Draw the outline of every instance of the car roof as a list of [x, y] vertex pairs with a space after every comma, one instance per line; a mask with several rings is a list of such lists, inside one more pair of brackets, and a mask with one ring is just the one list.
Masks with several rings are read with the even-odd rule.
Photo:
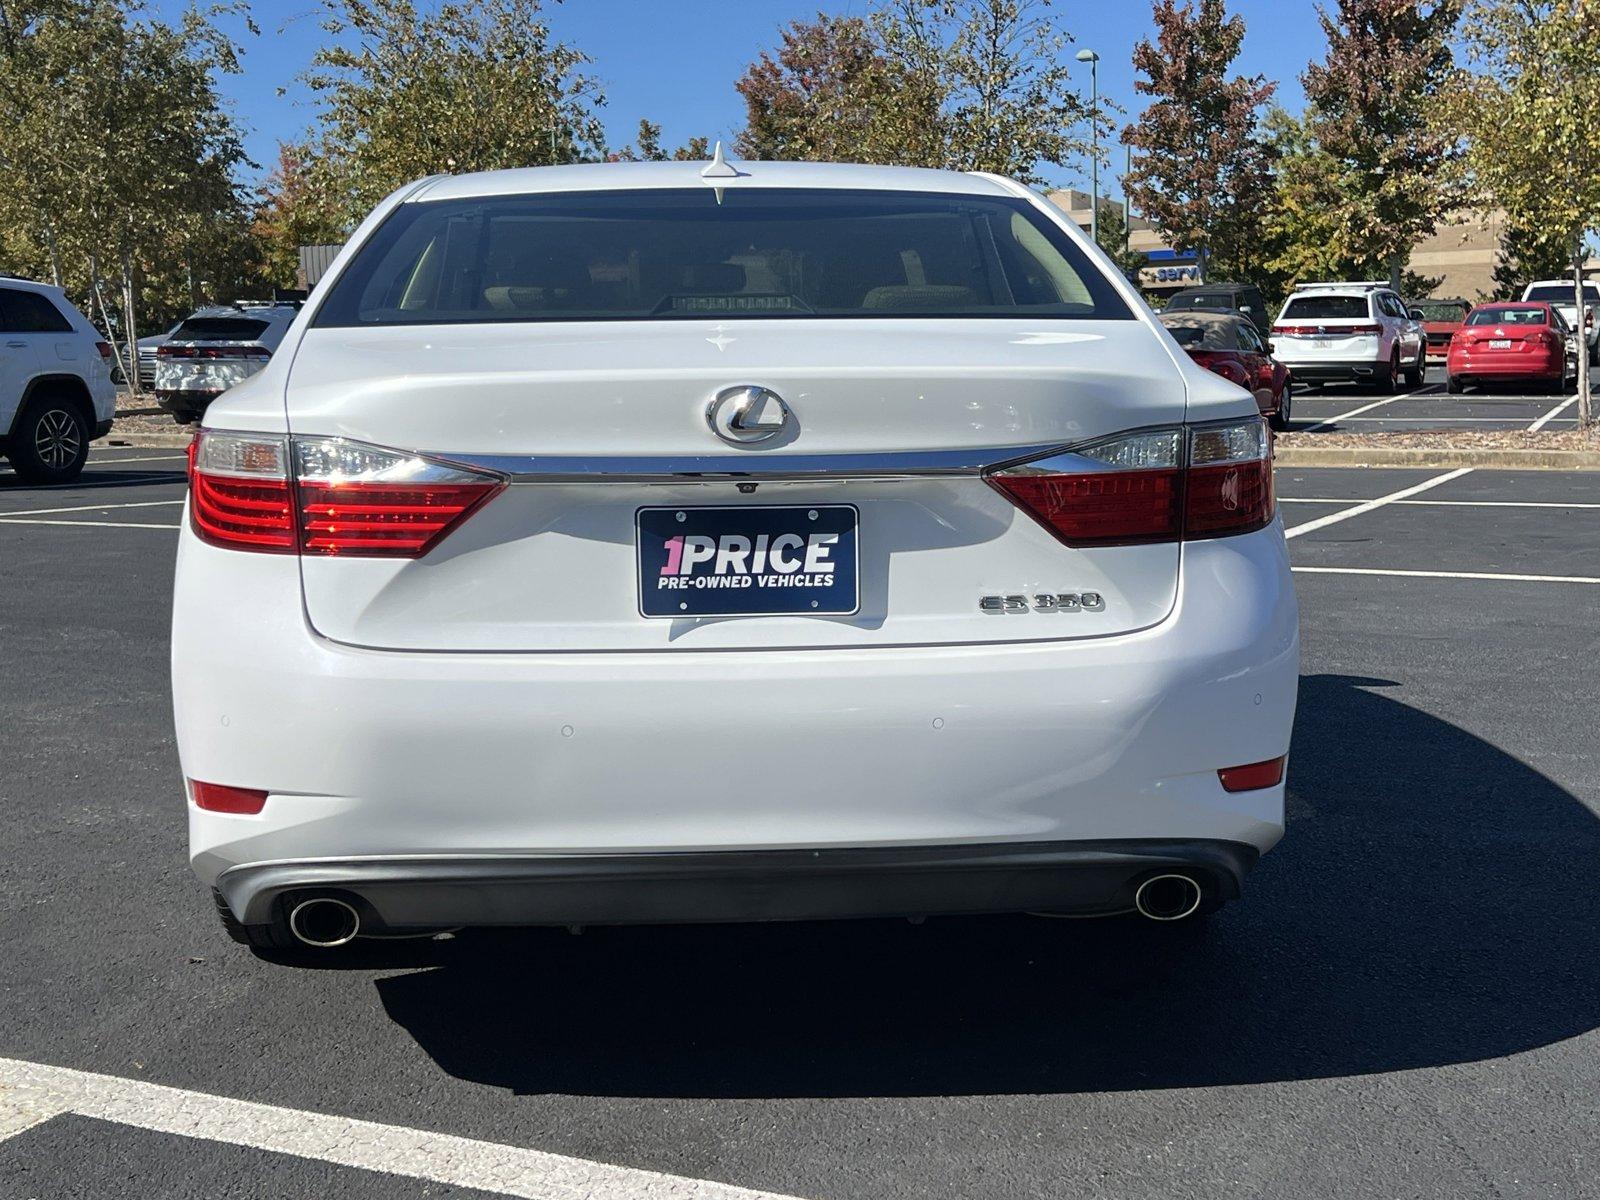
[[424, 181], [406, 196], [406, 203], [547, 192], [601, 191], [699, 187], [736, 188], [810, 188], [934, 192], [971, 195], [1014, 196], [1014, 192], [998, 178], [981, 174], [911, 167], [895, 167], [860, 164], [730, 160], [727, 165], [738, 174], [706, 177], [706, 161], [583, 164], [524, 168], [435, 177]]
[[65, 296], [65, 290], [60, 287], [19, 276], [0, 274], [0, 286], [61, 296]]

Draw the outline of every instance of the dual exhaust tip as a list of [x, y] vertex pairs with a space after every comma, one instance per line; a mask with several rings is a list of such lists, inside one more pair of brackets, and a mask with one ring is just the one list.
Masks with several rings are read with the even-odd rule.
[[328, 895], [301, 900], [290, 909], [288, 917], [288, 929], [295, 939], [303, 945], [319, 949], [330, 949], [346, 945], [358, 936], [361, 926], [361, 917], [356, 908], [344, 900]]
[[1192, 875], [1176, 873], [1164, 873], [1151, 876], [1140, 883], [1134, 894], [1134, 908], [1144, 917], [1159, 921], [1177, 921], [1191, 916], [1199, 909], [1204, 899], [1204, 888]]

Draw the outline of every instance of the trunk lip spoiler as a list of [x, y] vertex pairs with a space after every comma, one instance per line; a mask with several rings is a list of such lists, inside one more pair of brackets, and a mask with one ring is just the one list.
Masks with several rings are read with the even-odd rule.
[[930, 450], [797, 454], [695, 455], [520, 455], [429, 453], [428, 458], [505, 476], [513, 483], [628, 482], [684, 482], [762, 479], [887, 479], [912, 477], [980, 475], [1010, 465], [1069, 450], [1080, 443], [1053, 441], [1039, 444]]

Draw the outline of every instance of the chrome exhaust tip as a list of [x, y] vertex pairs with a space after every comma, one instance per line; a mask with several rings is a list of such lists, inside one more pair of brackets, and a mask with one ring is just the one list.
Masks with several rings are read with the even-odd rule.
[[291, 934], [304, 945], [321, 949], [335, 948], [349, 943], [358, 935], [361, 923], [360, 915], [352, 905], [343, 900], [332, 897], [316, 897], [296, 903], [289, 913], [288, 924]]
[[1152, 920], [1177, 921], [1192, 915], [1200, 906], [1204, 896], [1203, 888], [1193, 877], [1183, 874], [1168, 873], [1151, 876], [1140, 884], [1134, 895], [1134, 906], [1141, 915]]

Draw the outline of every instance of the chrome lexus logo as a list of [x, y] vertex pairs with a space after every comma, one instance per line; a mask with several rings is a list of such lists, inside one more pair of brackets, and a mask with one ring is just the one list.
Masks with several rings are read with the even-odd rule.
[[724, 441], [736, 444], [750, 444], [768, 441], [785, 432], [793, 422], [792, 413], [781, 397], [769, 389], [752, 385], [741, 385], [724, 389], [717, 394], [707, 408], [707, 421], [713, 432]]

